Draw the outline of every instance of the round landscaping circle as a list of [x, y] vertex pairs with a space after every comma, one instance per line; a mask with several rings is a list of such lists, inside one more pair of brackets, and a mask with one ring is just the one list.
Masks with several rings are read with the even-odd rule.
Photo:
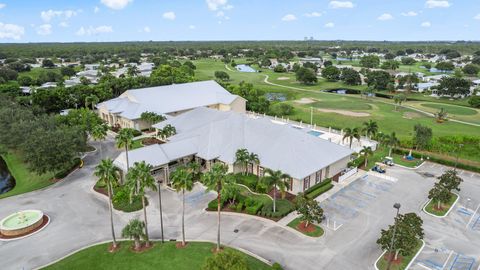
[[50, 221], [50, 218], [46, 215], [44, 214], [42, 218], [42, 222], [34, 229], [30, 231], [25, 233], [12, 236], [5, 235], [0, 232], [0, 241], [8, 241], [20, 239], [25, 238], [36, 233], [40, 231], [48, 225]]

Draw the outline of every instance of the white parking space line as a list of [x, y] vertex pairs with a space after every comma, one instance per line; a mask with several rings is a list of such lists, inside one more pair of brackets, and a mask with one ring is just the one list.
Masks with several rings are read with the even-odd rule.
[[444, 270], [447, 264], [450, 259], [450, 258], [453, 254], [454, 252], [452, 251], [454, 250], [450, 251], [449, 256], [448, 255], [447, 259], [441, 269], [443, 270], [443, 268]]
[[421, 263], [417, 263], [417, 265], [425, 269], [432, 270], [434, 269], [428, 267]]
[[471, 223], [475, 216], [477, 212], [480, 208], [480, 204], [479, 204], [472, 216], [468, 223], [467, 222], [466, 228], [468, 228], [468, 225]]

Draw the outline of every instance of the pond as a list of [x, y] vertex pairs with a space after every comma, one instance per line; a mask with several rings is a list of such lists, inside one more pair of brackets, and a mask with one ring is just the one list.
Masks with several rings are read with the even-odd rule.
[[242, 64], [238, 64], [240, 65], [236, 65], [236, 69], [241, 72], [255, 72], [257, 71], [248, 65]]
[[5, 162], [1, 156], [0, 159], [0, 194], [6, 193], [7, 192], [14, 188], [15, 184], [15, 179], [11, 175], [9, 171]]
[[287, 100], [287, 96], [283, 93], [266, 93], [265, 95], [267, 100], [272, 101], [285, 101]]

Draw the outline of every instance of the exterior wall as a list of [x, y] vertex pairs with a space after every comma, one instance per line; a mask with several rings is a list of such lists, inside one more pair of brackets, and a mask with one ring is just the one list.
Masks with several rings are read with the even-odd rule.
[[245, 99], [241, 97], [237, 97], [229, 106], [230, 106], [230, 110], [241, 113], [245, 113], [246, 111], [246, 101]]
[[330, 164], [329, 176], [327, 177], [332, 177], [338, 174], [344, 169], [348, 167], [347, 165], [350, 160], [350, 158], [349, 156], [336, 162], [331, 165]]

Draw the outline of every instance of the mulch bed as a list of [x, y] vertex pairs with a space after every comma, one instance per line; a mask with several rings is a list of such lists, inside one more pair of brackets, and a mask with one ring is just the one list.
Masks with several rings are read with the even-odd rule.
[[140, 253], [144, 252], [153, 248], [154, 244], [151, 242], [150, 241], [150, 246], [147, 247], [145, 244], [142, 244], [140, 247], [140, 249], [135, 249], [133, 244], [130, 248], [131, 251], [136, 253]]
[[311, 233], [316, 231], [317, 229], [311, 222], [306, 228], [305, 226], [306, 222], [301, 222], [296, 226], [299, 231], [303, 233]]
[[95, 191], [108, 197], [108, 192], [106, 188], [99, 188], [95, 186], [94, 188], [94, 192]]
[[118, 251], [119, 249], [120, 251], [120, 244], [121, 243], [117, 242], [117, 245], [114, 249], [113, 244], [113, 243], [109, 246], [108, 250], [110, 253], [114, 253]]
[[156, 138], [146, 138], [142, 139], [142, 144], [146, 146], [156, 144], [163, 144], [164, 142], [160, 140], [159, 140]]
[[[287, 192], [284, 193], [285, 197], [282, 197], [282, 194], [277, 188], [276, 193], [276, 198], [278, 199], [282, 199], [282, 198], [287, 200], [291, 202], [295, 202], [294, 201], [296, 197], [296, 196]], [[274, 193], [274, 189], [273, 188], [269, 191], [268, 195], [269, 195], [273, 198]]]
[[0, 233], [0, 239], [4, 239], [7, 240], [19, 238], [29, 235], [38, 231], [46, 226], [49, 220], [49, 217], [45, 215], [44, 214], [42, 218], [43, 220], [40, 226], [31, 231], [20, 235], [14, 236], [7, 236]]
[[394, 255], [392, 255], [392, 257], [390, 257], [390, 253], [386, 252], [384, 256], [384, 260], [388, 262], [390, 258], [392, 258], [392, 266], [393, 265], [400, 265], [402, 263], [403, 259], [404, 258], [400, 255], [399, 254], [396, 260], [393, 259]]
[[188, 241], [187, 243], [186, 241], [184, 246], [182, 242], [177, 242], [175, 246], [176, 246], [177, 249], [182, 249], [187, 247], [188, 245]]

